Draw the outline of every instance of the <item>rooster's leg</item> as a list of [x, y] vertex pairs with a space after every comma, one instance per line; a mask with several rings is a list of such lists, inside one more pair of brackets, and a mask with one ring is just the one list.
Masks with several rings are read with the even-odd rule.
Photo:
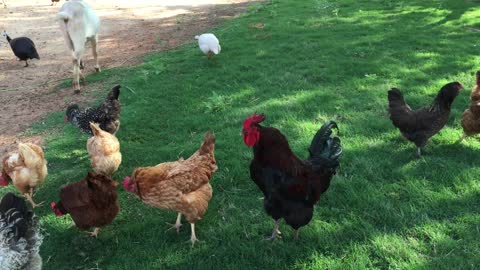
[[25, 60], [26, 65], [23, 67], [28, 67], [29, 66], [28, 61], [29, 60]]
[[181, 215], [183, 214], [179, 213], [178, 214], [175, 224], [172, 224], [168, 223], [166, 224], [173, 226], [167, 230], [167, 231], [175, 228], [178, 234], [181, 226], [182, 226], [181, 221]]
[[33, 198], [33, 188], [31, 188], [29, 193], [25, 193], [24, 195], [26, 199], [30, 202], [33, 208], [41, 206], [44, 202], [39, 203], [37, 204], [33, 201], [32, 196]]
[[196, 236], [195, 231], [195, 224], [193, 223], [191, 223], [191, 238], [190, 240], [192, 244], [192, 248], [194, 246], [195, 242], [199, 241]]
[[421, 155], [421, 148], [419, 147], [417, 147], [417, 155], [420, 159]]
[[460, 138], [458, 142], [460, 143], [461, 142], [468, 136], [464, 133]]
[[100, 228], [96, 227], [95, 227], [93, 231], [94, 232], [88, 232], [86, 233], [93, 237], [97, 238], [98, 234], [99, 234]]
[[299, 238], [299, 229], [296, 229], [294, 233], [294, 240], [298, 240]]
[[264, 239], [269, 241], [271, 240], [275, 240], [280, 233], [279, 229], [280, 219], [279, 219], [275, 221], [275, 225], [272, 233], [272, 236], [266, 239]]

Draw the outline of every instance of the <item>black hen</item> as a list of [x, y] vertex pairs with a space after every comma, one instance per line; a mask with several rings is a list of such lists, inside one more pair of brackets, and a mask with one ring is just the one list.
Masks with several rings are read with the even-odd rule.
[[18, 270], [22, 269], [37, 270], [41, 269], [42, 265], [42, 259], [39, 254], [39, 250], [42, 240], [37, 224], [38, 222], [32, 211], [28, 210], [25, 201], [11, 193], [5, 194], [0, 203], [0, 269]]
[[405, 101], [402, 94], [398, 88], [392, 88], [388, 93], [389, 108], [390, 118], [394, 126], [398, 128], [404, 137], [417, 145], [417, 155], [421, 156], [421, 150], [426, 144], [428, 139], [440, 131], [448, 121], [452, 104], [462, 87], [460, 83], [456, 82], [452, 82], [443, 86], [435, 98], [432, 104], [413, 111]]
[[309, 149], [310, 155], [308, 159], [303, 161], [297, 158], [291, 150], [285, 137], [278, 129], [260, 126], [259, 123], [263, 121], [263, 116], [254, 115], [244, 121], [244, 139], [247, 146], [253, 146], [254, 156], [250, 166], [250, 176], [264, 194], [264, 207], [266, 211], [276, 222], [271, 239], [275, 239], [279, 233], [279, 223], [282, 218], [295, 230], [295, 238], [298, 238], [298, 232], [299, 228], [309, 223], [313, 216], [314, 205], [319, 201], [320, 197], [329, 187], [331, 179], [339, 165], [339, 161], [342, 151], [340, 139], [332, 136], [332, 128], [337, 128], [336, 122], [331, 121], [324, 125], [315, 135]]
[[40, 58], [36, 49], [35, 45], [32, 40], [26, 37], [20, 37], [12, 39], [10, 37], [5, 31], [3, 35], [6, 37], [6, 38], [10, 45], [12, 50], [17, 58], [19, 58], [21, 61], [25, 61], [26, 63], [25, 67], [28, 67], [28, 60], [31, 59], [40, 59]]
[[65, 120], [70, 122], [79, 128], [84, 132], [92, 135], [92, 131], [89, 122], [99, 123], [101, 129], [115, 135], [120, 126], [120, 116], [121, 106], [119, 101], [120, 89], [120, 84], [112, 88], [105, 100], [99, 107], [82, 109], [76, 104], [70, 105], [66, 111]]

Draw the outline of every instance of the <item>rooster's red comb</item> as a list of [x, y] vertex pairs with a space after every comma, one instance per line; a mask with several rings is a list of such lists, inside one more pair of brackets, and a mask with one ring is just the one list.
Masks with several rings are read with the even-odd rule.
[[243, 124], [243, 128], [245, 129], [249, 129], [250, 128], [252, 124], [257, 124], [262, 122], [265, 120], [265, 116], [266, 115], [262, 114], [257, 115], [255, 112], [254, 114], [246, 119], [245, 120]]

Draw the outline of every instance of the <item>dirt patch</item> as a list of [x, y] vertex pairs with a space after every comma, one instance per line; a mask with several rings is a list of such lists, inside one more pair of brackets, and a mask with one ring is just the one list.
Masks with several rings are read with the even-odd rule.
[[[51, 112], [64, 110], [70, 102], [85, 103], [92, 99], [92, 95], [85, 94], [94, 91], [95, 85], [83, 85], [81, 95], [74, 95], [72, 88], [52, 92], [53, 87], [66, 78], [71, 78], [71, 56], [65, 44], [55, 17], [63, 1], [57, 6], [50, 6], [50, 0], [6, 0], [8, 8], [4, 9], [0, 7], [0, 26], [8, 32], [11, 37], [26, 36], [31, 38], [35, 43], [41, 59], [30, 61], [30, 67], [23, 68], [24, 62], [17, 61], [5, 39], [1, 39], [0, 50], [0, 155], [20, 138], [29, 141], [42, 142], [41, 138], [22, 138], [21, 133], [32, 124]], [[252, 0], [170, 0], [163, 1], [152, 0], [93, 0], [88, 1], [102, 19], [99, 43], [99, 59], [102, 69], [137, 64], [146, 53], [174, 48], [186, 42], [192, 42], [195, 35], [206, 31], [226, 19], [232, 18], [245, 10]], [[84, 58], [86, 66], [83, 73], [88, 74], [93, 72], [93, 58], [89, 49]], [[101, 88], [109, 89], [110, 85]]]

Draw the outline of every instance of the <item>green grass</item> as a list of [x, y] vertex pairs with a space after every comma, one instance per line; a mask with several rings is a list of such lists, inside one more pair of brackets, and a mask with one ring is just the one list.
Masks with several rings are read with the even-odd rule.
[[[480, 26], [478, 1], [408, 0], [274, 0], [266, 3], [253, 5], [246, 14], [213, 31], [221, 41], [222, 53], [212, 61], [207, 61], [193, 42], [173, 51], [148, 56], [139, 67], [105, 71], [88, 79], [99, 82], [104, 81], [105, 93], [115, 82], [131, 88], [122, 90], [122, 127], [117, 135], [122, 145], [123, 163], [115, 178], [120, 181], [137, 166], [151, 165], [188, 156], [197, 149], [206, 130], [213, 130], [218, 138], [216, 154], [219, 169], [212, 180], [214, 195], [206, 215], [197, 224], [197, 236], [204, 241], [193, 248], [187, 242], [191, 230], [185, 225], [178, 236], [169, 230], [165, 222], [174, 222], [176, 213], [148, 207], [119, 187], [121, 212], [111, 225], [104, 228], [98, 239], [93, 239], [72, 227], [71, 217], [57, 218], [45, 207], [38, 209], [45, 232], [45, 240], [41, 250], [46, 269], [372, 269], [477, 269], [480, 264], [480, 191], [478, 162], [480, 143], [474, 139], [454, 144], [462, 132], [459, 123], [462, 111], [467, 107], [474, 73], [480, 65], [478, 32], [471, 30]], [[271, 232], [273, 222], [263, 211], [260, 192], [249, 177], [248, 165], [252, 157], [251, 150], [244, 145], [240, 135], [242, 120], [255, 111], [267, 114], [265, 124], [279, 128], [290, 140], [291, 147], [302, 159], [313, 135], [324, 122], [331, 119], [339, 123], [344, 153], [338, 174], [316, 208], [313, 221], [301, 230], [299, 242], [292, 241], [292, 229], [282, 224], [283, 239], [272, 243], [261, 240]], [[430, 140], [423, 159], [414, 159], [415, 145], [402, 140], [388, 118], [386, 92], [393, 86], [399, 87], [413, 107], [423, 106], [431, 101], [441, 86], [450, 81], [461, 81], [466, 88], [455, 101], [449, 123], [439, 134]], [[36, 194], [36, 201], [55, 201], [61, 184], [81, 179], [90, 168], [85, 146], [87, 137], [72, 126], [63, 123], [63, 112], [52, 115], [33, 128], [35, 132], [53, 131], [46, 146], [50, 175]], [[11, 186], [1, 192], [13, 190]]]

